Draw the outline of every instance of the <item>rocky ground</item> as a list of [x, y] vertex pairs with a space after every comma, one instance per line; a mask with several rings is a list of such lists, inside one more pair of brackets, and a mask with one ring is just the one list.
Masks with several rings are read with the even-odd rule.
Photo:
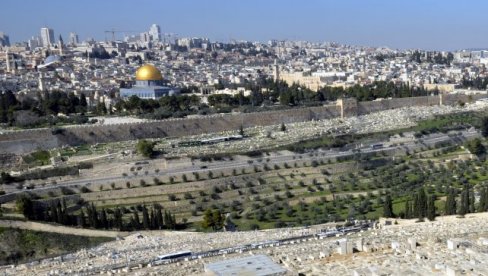
[[[304, 275], [488, 275], [488, 213], [468, 214], [465, 218], [457, 218], [453, 216], [439, 217], [433, 222], [416, 223], [415, 220], [405, 220], [391, 221], [391, 225], [385, 225], [385, 220], [380, 221], [378, 229], [337, 237], [304, 239], [292, 244], [260, 248], [250, 251], [180, 262], [168, 265], [157, 266], [137, 265], [160, 255], [185, 250], [196, 252], [273, 240], [300, 235], [315, 233], [328, 226], [320, 225], [309, 228], [226, 233], [191, 233], [154, 231], [137, 233], [120, 240], [108, 243], [86, 250], [81, 250], [65, 256], [17, 266], [1, 267], [0, 272], [8, 275], [59, 274], [72, 275], [78, 273], [89, 273], [100, 272], [142, 275], [197, 275], [208, 274], [204, 269], [204, 264], [226, 259], [236, 258], [251, 254], [264, 254], [269, 256], [277, 263], [284, 267], [293, 275], [300, 273]], [[112, 264], [126, 264], [129, 262], [131, 268], [124, 267], [111, 270], [107, 268]]]
[[[480, 101], [467, 105], [463, 107], [451, 106], [407, 107], [396, 109], [382, 111], [360, 116], [344, 118], [345, 119], [338, 118], [315, 121], [294, 123], [286, 125], [286, 132], [279, 131], [281, 125], [259, 126], [245, 129], [245, 134], [249, 136], [245, 139], [238, 141], [227, 142], [210, 145], [205, 145], [190, 147], [172, 147], [181, 141], [191, 141], [212, 138], [217, 134], [208, 134], [192, 136], [176, 139], [165, 139], [157, 146], [165, 152], [167, 156], [182, 156], [186, 155], [195, 156], [201, 154], [211, 154], [263, 149], [271, 149], [278, 146], [289, 144], [304, 140], [322, 136], [326, 134], [336, 135], [346, 133], [355, 133], [360, 134], [380, 132], [411, 127], [416, 125], [418, 121], [429, 119], [437, 115], [441, 115], [464, 112], [485, 110], [488, 106], [488, 102]], [[238, 130], [219, 133], [220, 136], [234, 135], [238, 134]]]

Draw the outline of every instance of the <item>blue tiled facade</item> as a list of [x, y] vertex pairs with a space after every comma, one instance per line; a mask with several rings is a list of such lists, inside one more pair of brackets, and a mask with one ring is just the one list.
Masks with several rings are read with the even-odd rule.
[[120, 98], [126, 99], [134, 95], [142, 99], [157, 99], [166, 96], [179, 95], [180, 91], [179, 88], [164, 85], [163, 81], [136, 81], [136, 84], [131, 88], [120, 88]]

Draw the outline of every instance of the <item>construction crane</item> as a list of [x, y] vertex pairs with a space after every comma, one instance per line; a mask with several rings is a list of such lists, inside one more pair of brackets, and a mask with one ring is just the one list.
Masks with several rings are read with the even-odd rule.
[[137, 31], [126, 31], [111, 29], [112, 30], [108, 30], [104, 31], [105, 35], [105, 41], [107, 41], [107, 33], [111, 33], [112, 35], [112, 41], [115, 41], [115, 33], [141, 33]]

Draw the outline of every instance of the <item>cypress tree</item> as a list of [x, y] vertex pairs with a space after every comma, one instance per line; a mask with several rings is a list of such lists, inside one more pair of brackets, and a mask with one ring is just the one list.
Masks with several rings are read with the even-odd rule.
[[106, 229], [108, 229], [109, 225], [106, 212], [105, 209], [102, 209], [100, 212], [100, 226]]
[[93, 207], [92, 213], [94, 217], [94, 223], [93, 227], [95, 228], [99, 228], [100, 226], [100, 220], [98, 214], [98, 210], [97, 212], [96, 208], [94, 204], [92, 204], [92, 209]]
[[412, 219], [414, 216], [413, 204], [409, 199], [409, 211], [410, 217], [408, 218]]
[[87, 226], [86, 225], [85, 215], [83, 211], [84, 210], [81, 210], [79, 216], [78, 221], [78, 225], [83, 228]]
[[445, 215], [452, 215], [456, 214], [456, 204], [455, 193], [454, 189], [450, 189], [447, 196], [445, 204]]
[[172, 229], [175, 230], [176, 230], [177, 225], [176, 220], [176, 218], [174, 214], [172, 216]]
[[170, 214], [169, 211], [165, 211], [164, 214], [164, 218], [165, 228], [170, 229], [172, 228], [172, 219]]
[[150, 221], [148, 211], [146, 207], [144, 205], [143, 207], [143, 225], [144, 229], [150, 229]]
[[485, 203], [484, 204], [485, 196], [485, 191], [483, 187], [481, 188], [480, 189], [480, 197], [478, 205], [478, 207], [477, 211], [479, 212], [483, 212], [484, 211], [484, 207]]
[[483, 212], [484, 212], [488, 211], [488, 187], [484, 187], [483, 192], [484, 190], [484, 196], [483, 203], [484, 201], [483, 208]]
[[114, 227], [120, 230], [121, 231], [123, 227], [122, 216], [121, 211], [117, 206], [114, 211]]
[[98, 228], [100, 227], [100, 223], [98, 213], [93, 203], [92, 202], [91, 206], [87, 207], [88, 219], [89, 219], [90, 227], [94, 228]]
[[435, 199], [433, 195], [429, 196], [427, 207], [427, 218], [431, 221], [435, 220], [436, 213], [435, 204]]
[[419, 207], [420, 209], [419, 200], [418, 194], [414, 194], [414, 199], [412, 209], [413, 212], [411, 213], [412, 217], [416, 217], [416, 218], [420, 217], [420, 212]]
[[461, 194], [461, 199], [460, 206], [458, 214], [462, 216], [463, 216], [468, 212], [469, 206], [469, 193], [465, 190], [463, 190]]
[[474, 213], [475, 211], [475, 198], [473, 188], [469, 188], [468, 186], [469, 203], [469, 211], [470, 213]]
[[470, 213], [471, 202], [470, 195], [470, 191], [469, 184], [466, 184], [464, 187], [463, 206], [465, 214]]
[[483, 212], [488, 211], [488, 187], [483, 187], [481, 188], [480, 189], [480, 199], [478, 207], [478, 211], [481, 212]]
[[69, 215], [67, 211], [67, 206], [65, 198], [63, 198], [62, 201], [62, 206], [61, 204], [62, 212], [61, 221], [60, 223], [65, 225], [70, 224], [70, 220]]
[[410, 206], [410, 202], [408, 199], [406, 202], [405, 200], [405, 205], [404, 209], [405, 219], [410, 219], [411, 217], [411, 212], [410, 214], [411, 209]]
[[136, 229], [140, 229], [140, 221], [139, 216], [137, 211], [134, 211], [133, 216], [133, 228]]
[[91, 226], [92, 225], [91, 221], [91, 217], [90, 208], [88, 207], [86, 207], [87, 221], [86, 219], [87, 223], [87, 226]]
[[391, 195], [387, 195], [384, 202], [383, 207], [383, 216], [387, 218], [391, 218], [394, 217], [393, 211], [392, 208], [392, 200], [390, 196]]
[[157, 229], [156, 220], [156, 216], [154, 212], [154, 211], [153, 207], [151, 210], [150, 217], [150, 228], [153, 229]]
[[58, 200], [57, 207], [57, 215], [56, 222], [62, 224], [63, 224], [63, 210], [60, 202]]
[[57, 209], [54, 203], [51, 203], [50, 206], [50, 220], [54, 222], [57, 222], [58, 217], [57, 210]]
[[62, 205], [61, 205], [63, 212], [65, 212], [67, 208], [67, 206], [65, 198], [63, 198], [62, 201]]
[[165, 224], [165, 228], [170, 229], [175, 229], [176, 224], [175, 221], [175, 217], [174, 215], [172, 216], [170, 211], [165, 211], [164, 220]]
[[419, 209], [419, 218], [423, 218], [427, 216], [427, 197], [424, 189], [422, 188], [418, 191]]
[[161, 209], [158, 209], [156, 214], [157, 228], [159, 229], [163, 229], [164, 227], [164, 222], [162, 214]]

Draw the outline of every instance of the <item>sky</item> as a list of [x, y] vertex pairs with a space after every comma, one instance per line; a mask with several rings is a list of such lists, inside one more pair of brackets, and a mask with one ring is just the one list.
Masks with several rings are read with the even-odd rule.
[[180, 37], [207, 37], [214, 41], [228, 41], [232, 39], [265, 42], [271, 39], [286, 40], [304, 40], [318, 42], [336, 42], [344, 44], [368, 46], [385, 46], [396, 49], [452, 50], [472, 48], [488, 48], [488, 0], [272, 0], [44, 0], [2, 0], [0, 11], [0, 31], [9, 34], [11, 42], [25, 41], [34, 35], [39, 35], [40, 28], [46, 26], [53, 28], [57, 39], [60, 33], [67, 42], [69, 32], [77, 32], [81, 40], [91, 37], [102, 41], [105, 37], [105, 30], [114, 30], [141, 32], [148, 30], [152, 23], [160, 24], [163, 33], [172, 33]]

